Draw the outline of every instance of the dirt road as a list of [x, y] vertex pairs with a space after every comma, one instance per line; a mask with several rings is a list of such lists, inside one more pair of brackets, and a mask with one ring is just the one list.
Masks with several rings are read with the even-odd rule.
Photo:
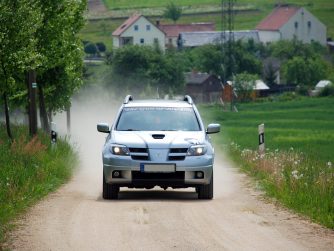
[[[101, 198], [102, 176], [101, 150], [105, 135], [96, 132], [96, 123], [100, 121], [111, 122], [116, 109], [110, 102], [104, 101], [102, 106], [96, 99], [89, 101], [83, 98], [79, 103], [75, 102], [72, 111], [72, 138], [77, 144], [80, 154], [81, 164], [72, 181], [34, 207], [20, 223], [19, 229], [12, 234], [10, 249], [19, 250], [178, 250], [334, 250], [334, 232], [310, 223], [297, 216], [264, 201], [260, 193], [254, 189], [248, 178], [238, 172], [222, 153], [218, 153], [214, 169], [214, 184], [215, 196], [213, 201], [198, 201], [193, 189], [173, 190], [136, 190], [122, 189], [119, 201], [106, 201]], [[55, 118], [59, 129], [64, 132], [64, 114]]]

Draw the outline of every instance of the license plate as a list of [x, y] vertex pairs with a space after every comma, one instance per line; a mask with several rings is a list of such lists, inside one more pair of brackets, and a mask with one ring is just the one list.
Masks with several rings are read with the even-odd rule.
[[143, 172], [160, 173], [169, 173], [177, 171], [175, 165], [165, 164], [141, 164], [140, 167], [140, 171]]

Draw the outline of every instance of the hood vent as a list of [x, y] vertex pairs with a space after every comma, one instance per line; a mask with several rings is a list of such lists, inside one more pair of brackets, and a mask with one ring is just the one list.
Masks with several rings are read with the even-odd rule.
[[155, 139], [164, 139], [165, 135], [163, 134], [154, 134], [151, 136]]

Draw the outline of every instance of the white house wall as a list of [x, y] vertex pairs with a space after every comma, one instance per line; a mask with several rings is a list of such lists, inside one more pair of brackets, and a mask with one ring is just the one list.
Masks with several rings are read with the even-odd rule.
[[[160, 47], [163, 51], [165, 48], [165, 34], [154, 25], [150, 22], [144, 17], [141, 17], [125, 31], [121, 34], [121, 37], [133, 37], [133, 44], [144, 45], [153, 45], [154, 43], [154, 39], [157, 39]], [[147, 30], [147, 25], [149, 25], [151, 30]], [[134, 30], [136, 25], [138, 26], [138, 30]], [[144, 43], [140, 43], [143, 38]]]
[[120, 47], [120, 41], [119, 37], [113, 36], [113, 47], [117, 48]]
[[[309, 43], [312, 41], [316, 41], [323, 45], [326, 45], [327, 35], [326, 26], [323, 24], [309, 12], [305, 8], [301, 8], [285, 25], [281, 27], [280, 31], [282, 35], [282, 40], [292, 40], [295, 36], [299, 40], [305, 43]], [[310, 21], [310, 26], [308, 25]], [[297, 23], [297, 28], [296, 26]]]
[[259, 36], [259, 40], [263, 43], [274, 42], [281, 40], [281, 35], [279, 31], [267, 31], [259, 30], [258, 32]]

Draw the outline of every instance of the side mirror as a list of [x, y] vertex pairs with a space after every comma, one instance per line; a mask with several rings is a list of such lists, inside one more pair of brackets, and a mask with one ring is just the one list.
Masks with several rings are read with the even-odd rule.
[[212, 134], [220, 132], [220, 124], [209, 124], [206, 131], [207, 134]]
[[110, 133], [109, 124], [105, 123], [98, 123], [97, 125], [97, 129], [99, 132], [106, 133]]

